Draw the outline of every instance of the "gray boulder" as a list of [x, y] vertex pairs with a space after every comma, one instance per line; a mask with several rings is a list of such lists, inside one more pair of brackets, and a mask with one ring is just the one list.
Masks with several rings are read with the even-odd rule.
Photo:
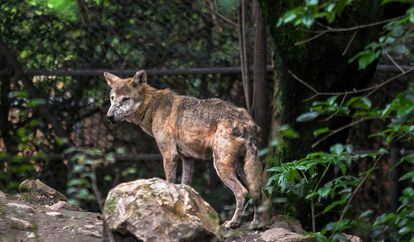
[[220, 240], [220, 233], [219, 218], [217, 212], [206, 202], [201, 197], [194, 189], [189, 186], [169, 183], [161, 179], [155, 178], [151, 179], [142, 179], [121, 184], [112, 189], [109, 193], [105, 203], [103, 214], [109, 228], [114, 231], [124, 234], [131, 234], [136, 238], [143, 241], [209, 241]]

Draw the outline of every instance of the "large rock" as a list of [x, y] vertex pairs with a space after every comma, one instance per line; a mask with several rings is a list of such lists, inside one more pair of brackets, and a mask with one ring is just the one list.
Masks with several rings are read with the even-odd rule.
[[148, 179], [149, 180], [142, 179], [118, 185], [110, 191], [106, 200], [103, 213], [106, 221], [110, 229], [124, 234], [131, 234], [138, 239], [145, 241], [212, 241], [220, 239], [220, 230], [218, 214], [194, 189], [189, 186], [172, 184], [158, 178]]
[[[38, 199], [44, 200], [45, 196], [50, 199], [56, 201], [67, 201], [67, 198], [63, 194], [56, 190], [48, 186], [42, 182], [38, 179], [35, 180], [31, 179], [25, 179], [19, 186], [19, 190], [21, 191], [25, 198], [30, 197], [30, 199], [24, 199], [27, 200], [40, 200]], [[41, 198], [36, 197], [39, 195], [43, 195], [42, 196]]]

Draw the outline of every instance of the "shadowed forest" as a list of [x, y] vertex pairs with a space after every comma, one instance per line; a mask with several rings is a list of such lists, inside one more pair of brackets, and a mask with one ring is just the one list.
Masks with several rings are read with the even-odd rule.
[[[68, 205], [81, 211], [99, 214], [113, 205], [107, 198], [110, 190], [122, 183], [139, 179], [164, 178], [163, 158], [154, 139], [135, 124], [127, 122], [110, 123], [106, 118], [110, 105], [110, 91], [103, 73], [109, 72], [122, 78], [132, 77], [139, 70], [146, 70], [148, 84], [158, 89], [168, 88], [179, 94], [201, 98], [219, 98], [246, 109], [260, 129], [257, 146], [263, 173], [257, 179], [263, 183], [263, 197], [259, 208], [264, 224], [270, 225], [279, 218], [298, 220], [303, 240], [266, 240], [263, 234], [260, 241], [414, 241], [414, 100], [413, 71], [414, 3], [409, 0], [279, 0], [207, 0], [185, 1], [37, 0], [18, 1], [0, 0], [0, 190], [10, 200], [31, 202], [32, 197], [23, 194], [22, 181], [35, 178], [62, 194]], [[220, 224], [232, 216], [236, 207], [235, 197], [218, 176], [212, 158], [206, 161], [196, 159], [191, 186], [217, 213]], [[8, 222], [12, 214], [0, 196], [0, 241], [17, 228]], [[253, 215], [252, 199], [249, 195], [243, 208], [242, 227], [247, 226]], [[220, 234], [215, 241], [232, 237], [236, 241], [253, 241], [252, 234], [245, 234], [243, 240], [236, 235]], [[177, 184], [181, 181], [182, 165], [178, 162]], [[139, 237], [135, 234], [135, 240], [158, 241]], [[190, 241], [205, 241], [194, 235]], [[357, 235], [359, 240], [353, 240], [347, 235]], [[115, 241], [109, 234], [108, 241]]]

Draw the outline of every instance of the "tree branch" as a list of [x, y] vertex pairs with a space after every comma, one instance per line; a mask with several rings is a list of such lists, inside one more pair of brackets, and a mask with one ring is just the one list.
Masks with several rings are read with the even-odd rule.
[[204, 4], [210, 11], [212, 13], [221, 19], [225, 22], [226, 22], [231, 25], [238, 28], [239, 26], [239, 25], [230, 19], [225, 16], [221, 14], [217, 11], [206, 4]]
[[387, 53], [385, 54], [387, 57], [396, 67], [397, 68], [399, 69], [402, 74], [404, 71], [404, 70], [391, 56]]
[[244, 93], [245, 97], [246, 107], [248, 112], [251, 113], [251, 109], [250, 88], [249, 79], [248, 66], [247, 53], [246, 32], [246, 28], [245, 23], [246, 25], [245, 17], [247, 4], [246, 0], [240, 0], [239, 13], [238, 19], [239, 23], [238, 35], [239, 39], [239, 49], [241, 66], [242, 74], [242, 80]]
[[339, 132], [351, 127], [365, 121], [372, 119], [373, 118], [363, 118], [359, 119], [350, 123], [339, 128], [334, 130], [328, 134], [326, 135], [322, 138], [318, 140], [314, 143], [313, 143], [311, 147], [314, 148], [318, 145], [323, 141]]
[[316, 89], [301, 79], [290, 70], [288, 70], [288, 73], [295, 79], [307, 87], [315, 94], [311, 96], [312, 97], [306, 99], [305, 101], [307, 101], [315, 98], [319, 96], [335, 96], [348, 95], [361, 93], [369, 91], [369, 95], [376, 91], [380, 88], [397, 79], [413, 71], [414, 71], [414, 67], [411, 68], [398, 74], [382, 82], [369, 87], [357, 90], [338, 92], [321, 92]]
[[342, 56], [345, 56], [346, 53], [350, 47], [354, 39], [355, 38], [358, 31], [355, 31], [352, 36], [347, 45], [342, 54]]
[[384, 20], [372, 23], [350, 27], [344, 28], [332, 28], [328, 26], [323, 26], [326, 28], [325, 30], [313, 31], [319, 34], [316, 34], [316, 35], [304, 40], [295, 43], [295, 45], [299, 45], [307, 43], [316, 39], [327, 33], [344, 32], [354, 31], [362, 29], [376, 26], [384, 24], [401, 19], [405, 16], [400, 16], [398, 17]]

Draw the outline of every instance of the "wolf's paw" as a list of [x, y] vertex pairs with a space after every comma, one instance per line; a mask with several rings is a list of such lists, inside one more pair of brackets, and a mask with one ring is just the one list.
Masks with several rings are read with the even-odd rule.
[[258, 230], [263, 229], [264, 225], [264, 224], [261, 220], [257, 219], [255, 219], [250, 223], [249, 228], [249, 230]]
[[228, 220], [230, 221], [226, 221], [221, 225], [226, 229], [232, 229], [236, 228], [240, 226], [240, 221]]

